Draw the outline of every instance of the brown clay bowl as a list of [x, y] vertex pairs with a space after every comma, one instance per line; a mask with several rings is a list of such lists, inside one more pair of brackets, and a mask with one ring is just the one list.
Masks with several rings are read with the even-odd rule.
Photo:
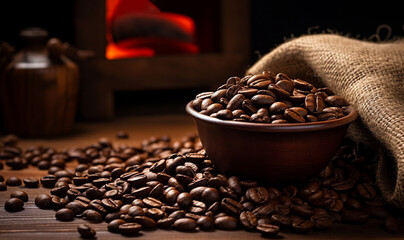
[[304, 181], [315, 176], [324, 169], [331, 160], [338, 149], [345, 135], [347, 127], [358, 117], [357, 111], [353, 109], [348, 115], [338, 119], [318, 122], [304, 123], [270, 124], [229, 121], [222, 120], [201, 114], [192, 108], [190, 102], [186, 107], [187, 113], [193, 117], [202, 143], [209, 157], [218, 169], [224, 173], [256, 179], [272, 184], [280, 185]]

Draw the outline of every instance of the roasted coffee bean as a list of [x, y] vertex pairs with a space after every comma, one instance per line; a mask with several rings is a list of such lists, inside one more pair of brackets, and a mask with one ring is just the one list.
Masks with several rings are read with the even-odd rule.
[[328, 104], [328, 105], [338, 107], [342, 107], [348, 105], [348, 104], [345, 99], [342, 98], [335, 95], [331, 96], [329, 96], [323, 100]]
[[148, 217], [144, 216], [135, 216], [134, 218], [133, 216], [133, 221], [139, 224], [145, 229], [155, 229], [157, 227], [157, 223], [152, 219]]
[[263, 217], [268, 216], [273, 213], [275, 209], [271, 203], [267, 203], [269, 204], [262, 205], [252, 210], [253, 213], [258, 217]]
[[357, 191], [360, 196], [365, 199], [368, 200], [375, 198], [376, 194], [377, 194], [374, 188], [371, 184], [367, 183], [362, 183], [357, 185]]
[[67, 208], [73, 211], [75, 215], [78, 215], [84, 212], [85, 208], [85, 206], [79, 202], [77, 201], [73, 201], [68, 203], [67, 203], [65, 207], [66, 208]]
[[91, 239], [95, 238], [96, 234], [96, 231], [92, 228], [86, 224], [80, 224], [77, 228], [78, 231], [81, 237], [85, 239]]
[[229, 86], [226, 90], [226, 98], [231, 99], [234, 95], [238, 94], [237, 93], [241, 88], [241, 86], [239, 85], [231, 85], [233, 86]]
[[53, 175], [49, 175], [42, 177], [40, 180], [41, 184], [46, 188], [49, 188], [54, 187], [55, 184], [57, 180], [55, 176]]
[[15, 191], [10, 194], [10, 198], [18, 198], [22, 200], [23, 202], [27, 202], [29, 197], [28, 198], [28, 194], [26, 192], [19, 190], [17, 190]]
[[295, 204], [291, 204], [290, 206], [291, 212], [292, 212], [302, 217], [310, 217], [312, 214], [312, 210], [305, 206]]
[[320, 214], [316, 214], [312, 215], [310, 219], [314, 223], [314, 227], [317, 229], [321, 229], [319, 230], [331, 228], [332, 224], [332, 218], [326, 213], [322, 213]]
[[212, 101], [218, 103], [221, 98], [226, 97], [226, 91], [228, 90], [224, 89], [219, 89], [221, 90], [218, 90], [212, 94], [210, 98]]
[[236, 218], [229, 216], [222, 216], [214, 219], [214, 223], [215, 227], [219, 229], [228, 230], [237, 229], [238, 227], [238, 221]]
[[269, 199], [269, 193], [266, 188], [262, 187], [255, 187], [253, 188], [249, 188], [246, 192], [245, 194], [246, 198], [254, 202], [254, 203], [261, 204], [267, 202]]
[[214, 188], [210, 187], [206, 187], [200, 186], [202, 187], [197, 187], [191, 190], [190, 193], [192, 199], [199, 200], [207, 204], [211, 204], [220, 200], [220, 194], [218, 190]]
[[150, 208], [152, 209], [148, 209], [146, 213], [146, 216], [151, 218], [157, 221], [158, 220], [165, 217], [166, 213], [160, 209], [156, 208]]
[[312, 221], [308, 220], [304, 220], [304, 221], [297, 223], [292, 223], [292, 230], [299, 233], [306, 233], [313, 229], [314, 225], [314, 223]]
[[177, 202], [178, 206], [182, 207], [180, 208], [185, 208], [189, 207], [192, 203], [192, 198], [190, 193], [182, 192], [184, 193], [179, 194], [177, 198]]
[[303, 115], [302, 115], [295, 109], [294, 109], [289, 108], [284, 111], [284, 117], [289, 121], [297, 123], [302, 123], [306, 121]]
[[292, 219], [291, 221], [290, 217], [278, 214], [273, 214], [271, 217], [271, 221], [272, 223], [277, 225], [281, 227], [290, 227], [292, 223]]
[[261, 95], [260, 94], [253, 96], [251, 99], [252, 103], [254, 103], [256, 105], [267, 105], [269, 106], [275, 102], [275, 99], [273, 97], [266, 95]]
[[101, 222], [104, 220], [104, 216], [103, 218], [102, 214], [95, 210], [91, 209], [86, 209], [82, 214], [83, 218], [86, 220], [93, 222]]
[[19, 198], [10, 198], [4, 203], [4, 207], [6, 211], [11, 212], [15, 212], [23, 210], [24, 202]]
[[142, 226], [140, 224], [136, 223], [122, 223], [124, 224], [120, 224], [118, 227], [119, 232], [124, 235], [132, 235], [137, 234], [142, 230]]
[[223, 198], [221, 202], [221, 206], [223, 210], [229, 214], [236, 216], [237, 216], [244, 210], [242, 204], [230, 198]]
[[244, 211], [240, 213], [239, 219], [241, 224], [247, 229], [251, 230], [255, 228], [258, 224], [257, 219], [253, 213], [249, 211]]
[[235, 94], [229, 101], [229, 103], [228, 103], [226, 108], [232, 111], [237, 109], [241, 108], [243, 101], [247, 98], [242, 94]]
[[274, 225], [270, 224], [259, 224], [256, 228], [261, 234], [268, 237], [272, 237], [276, 236], [279, 232], [280, 230], [279, 226]]
[[19, 177], [11, 176], [13, 177], [9, 177], [6, 181], [6, 184], [9, 186], [20, 186], [22, 183], [21, 179]]
[[305, 99], [305, 106], [308, 111], [314, 114], [318, 114], [322, 112], [325, 106], [325, 104], [322, 98], [319, 96], [312, 93], [311, 93], [307, 95]]
[[51, 205], [54, 210], [57, 210], [61, 208], [65, 207], [65, 206], [67, 203], [65, 199], [64, 198], [60, 198], [56, 196], [53, 196], [51, 199]]
[[201, 216], [197, 221], [197, 225], [199, 228], [199, 229], [207, 231], [208, 230], [210, 230], [214, 228], [214, 221], [212, 217], [206, 216]]
[[71, 209], [67, 208], [62, 208], [58, 210], [55, 215], [56, 219], [60, 221], [73, 221], [74, 219], [75, 214]]
[[245, 99], [244, 101], [243, 99], [242, 105], [242, 109], [246, 112], [250, 114], [256, 113], [258, 109], [257, 108], [250, 99]]
[[52, 197], [47, 194], [39, 194], [35, 199], [35, 204], [38, 208], [43, 209], [48, 209], [52, 208]]
[[38, 187], [39, 183], [39, 180], [35, 178], [31, 177], [29, 178], [25, 178], [23, 179], [24, 185], [28, 188], [34, 188]]
[[7, 191], [7, 186], [4, 182], [0, 182], [0, 191]]
[[180, 218], [175, 221], [172, 226], [173, 226], [174, 229], [181, 231], [193, 231], [197, 227], [197, 223], [194, 219], [190, 218]]
[[157, 226], [160, 228], [165, 229], [170, 228], [175, 221], [175, 219], [173, 218], [168, 217], [160, 219], [157, 222]]
[[102, 206], [103, 206], [109, 211], [114, 211], [118, 210], [121, 206], [121, 204], [117, 203], [119, 202], [112, 200], [114, 199], [109, 198], [105, 198], [101, 200], [101, 202]]

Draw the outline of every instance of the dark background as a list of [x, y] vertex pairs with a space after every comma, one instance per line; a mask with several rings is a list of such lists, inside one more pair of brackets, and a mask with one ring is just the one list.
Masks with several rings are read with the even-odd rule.
[[[367, 1], [363, 4], [352, 1], [316, 1], [315, 3], [307, 1], [285, 1], [251, 0], [251, 63], [255, 62], [259, 54], [264, 54], [283, 42], [285, 38], [306, 34], [311, 27], [317, 33], [330, 30], [344, 34], [348, 34], [353, 37], [367, 38], [376, 32], [377, 27], [382, 24], [386, 24], [392, 27], [392, 36], [404, 36], [403, 26], [404, 22], [404, 15], [401, 1]], [[0, 40], [7, 41], [18, 47], [20, 46], [18, 35], [19, 31], [25, 27], [37, 26], [45, 28], [50, 32], [50, 36], [57, 37], [74, 44], [74, 29], [73, 25], [74, 5], [74, 0], [40, 0], [36, 1], [20, 0], [2, 1], [0, 9]], [[382, 38], [386, 36], [387, 31], [382, 31]], [[158, 5], [159, 0], [155, 1]]]
[[[258, 58], [285, 41], [286, 39], [308, 33], [311, 28], [313, 33], [328, 32], [334, 32], [362, 39], [368, 38], [376, 33], [377, 27], [385, 23], [392, 28], [391, 37], [404, 37], [404, 15], [401, 1], [367, 1], [363, 4], [352, 1], [316, 1], [315, 3], [307, 1], [285, 1], [251, 0], [251, 33], [241, 33], [251, 35], [251, 45], [250, 66], [254, 63]], [[18, 35], [20, 30], [26, 27], [38, 26], [47, 29], [52, 37], [58, 37], [63, 40], [74, 44], [74, 0], [39, 0], [35, 1], [21, 0], [14, 0], [10, 1], [2, 1], [0, 9], [0, 41], [6, 41], [19, 48], [21, 44]], [[172, 103], [178, 105], [177, 111], [183, 111], [183, 105], [184, 99], [192, 99], [201, 89], [194, 89], [185, 92], [178, 90], [157, 91], [156, 105], [160, 104], [162, 99], [167, 104]], [[116, 94], [115, 104], [118, 115], [120, 110], [132, 106], [141, 99], [150, 94], [150, 92], [141, 92], [134, 94], [130, 92], [121, 92]], [[147, 107], [136, 111], [144, 113], [153, 112]], [[388, 30], [384, 29], [380, 34], [381, 39], [385, 39]], [[157, 4], [167, 4], [168, 0], [153, 0]], [[88, 9], [88, 14], [91, 14], [91, 9]], [[205, 12], [210, 8], [204, 8]]]

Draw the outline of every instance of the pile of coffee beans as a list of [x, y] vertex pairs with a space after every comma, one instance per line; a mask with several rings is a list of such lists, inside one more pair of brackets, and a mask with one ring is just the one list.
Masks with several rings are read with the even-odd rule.
[[283, 123], [298, 123], [322, 121], [340, 118], [346, 115], [351, 111], [346, 100], [341, 97], [337, 96], [329, 89], [325, 87], [321, 88], [317, 88], [311, 84], [301, 79], [292, 79], [283, 73], [274, 74], [269, 71], [264, 71], [263, 73], [255, 75], [248, 75], [242, 78], [235, 76], [228, 79], [226, 83], [221, 86], [214, 92], [205, 92], [198, 94], [191, 104], [194, 110], [209, 116], [224, 120], [231, 120], [243, 122], [268, 123], [282, 124]]
[[[374, 183], [374, 174], [375, 164], [368, 155], [370, 151], [347, 140], [341, 147], [331, 163], [315, 178], [301, 185], [273, 186], [262, 185], [255, 181], [227, 175], [220, 173], [209, 159], [197, 136], [189, 136], [179, 141], [171, 141], [169, 137], [152, 137], [143, 141], [141, 146], [135, 147], [123, 145], [116, 147], [108, 140], [104, 138], [89, 146], [61, 151], [46, 152], [46, 157], [52, 161], [56, 159], [63, 161], [78, 161], [74, 170], [66, 169], [64, 164], [58, 164], [57, 170], [49, 168], [48, 174], [40, 179], [40, 185], [49, 189], [49, 193], [36, 196], [35, 203], [38, 208], [56, 210], [55, 216], [58, 221], [70, 221], [76, 218], [82, 218], [92, 223], [108, 222], [108, 231], [125, 235], [138, 235], [143, 229], [174, 229], [180, 231], [206, 231], [214, 229], [230, 230], [243, 228], [249, 231], [257, 231], [266, 236], [275, 236], [284, 230], [302, 233], [330, 228], [335, 223], [363, 224], [371, 218], [384, 219], [384, 228], [389, 232], [397, 232], [397, 221], [392, 211], [384, 205]], [[5, 206], [6, 211], [17, 211], [22, 210], [25, 194], [20, 191], [12, 194]], [[78, 232], [84, 237], [95, 237], [95, 231], [87, 225], [79, 225]], [[26, 159], [27, 153], [42, 152], [28, 148], [17, 155], [32, 164], [34, 157]], [[28, 182], [37, 188], [37, 181], [24, 179], [24, 183]]]

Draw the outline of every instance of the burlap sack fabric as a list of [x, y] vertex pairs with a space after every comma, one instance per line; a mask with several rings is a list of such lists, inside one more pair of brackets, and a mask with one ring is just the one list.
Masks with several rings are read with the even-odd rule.
[[[404, 209], [404, 40], [398, 40], [390, 42], [376, 43], [354, 39], [332, 34], [320, 34], [303, 36], [284, 43], [273, 50], [263, 57], [246, 72], [250, 74], [255, 74], [267, 70], [286, 73], [291, 77], [299, 78], [329, 87], [337, 94], [347, 99], [358, 111], [363, 124], [362, 129], [358, 128], [362, 124], [356, 122], [350, 130], [350, 135], [357, 141], [369, 144], [378, 143], [372, 147], [379, 148], [378, 155], [377, 183], [382, 195], [387, 202], [397, 207]], [[366, 133], [366, 129], [370, 130], [370, 134]], [[377, 140], [373, 141], [372, 136]]]

